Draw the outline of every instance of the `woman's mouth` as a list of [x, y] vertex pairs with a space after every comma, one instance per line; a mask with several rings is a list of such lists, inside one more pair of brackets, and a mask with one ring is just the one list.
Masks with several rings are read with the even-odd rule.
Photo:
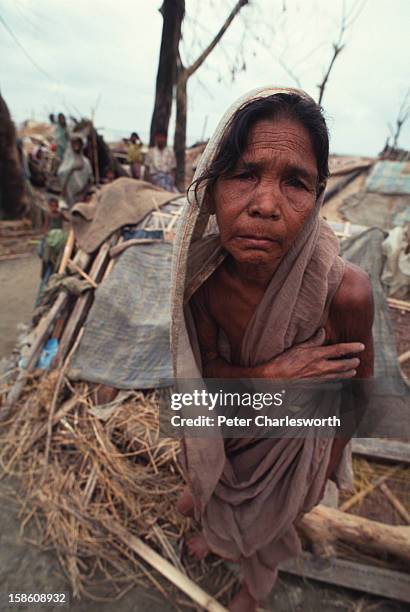
[[269, 237], [265, 235], [237, 235], [234, 239], [244, 246], [250, 248], [255, 248], [264, 249], [271, 248], [274, 243], [279, 244], [279, 240]]

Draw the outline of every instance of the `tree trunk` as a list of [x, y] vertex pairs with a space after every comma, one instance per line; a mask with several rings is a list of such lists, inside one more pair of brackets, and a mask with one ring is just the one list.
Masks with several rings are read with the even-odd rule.
[[182, 68], [178, 77], [176, 93], [176, 121], [174, 141], [174, 147], [177, 165], [176, 174], [176, 186], [181, 192], [185, 192], [185, 173], [186, 133], [187, 111], [187, 75], [186, 70]]
[[154, 108], [151, 121], [150, 136], [150, 146], [153, 146], [155, 133], [159, 131], [168, 134], [168, 127], [171, 113], [173, 93], [173, 89], [176, 78], [176, 68], [179, 42], [181, 35], [181, 25], [183, 20], [185, 9], [185, 0], [164, 0], [160, 11], [163, 16], [163, 26], [159, 60], [156, 83], [156, 90]]
[[339, 510], [319, 505], [301, 519], [299, 525], [305, 535], [311, 540], [316, 551], [321, 551], [325, 553], [332, 550], [332, 544], [338, 540], [351, 543], [363, 548], [382, 554], [388, 553], [410, 562], [410, 526], [393, 526], [343, 512]]
[[181, 191], [185, 191], [185, 154], [186, 140], [187, 106], [187, 81], [201, 66], [212, 51], [217, 45], [241, 9], [249, 3], [249, 0], [238, 0], [223, 24], [215, 36], [209, 44], [189, 67], [185, 68], [181, 65], [178, 72], [177, 79], [176, 106], [176, 124], [174, 140], [174, 149], [177, 163], [176, 180], [176, 185]]
[[10, 115], [9, 110], [5, 101], [0, 94], [0, 219], [17, 219], [24, 215], [26, 211], [25, 190], [24, 182], [19, 155], [17, 148], [15, 127]]

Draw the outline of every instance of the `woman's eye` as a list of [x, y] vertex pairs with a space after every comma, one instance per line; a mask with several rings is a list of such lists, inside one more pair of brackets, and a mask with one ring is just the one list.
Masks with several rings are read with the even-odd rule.
[[304, 183], [300, 180], [296, 178], [291, 178], [286, 181], [286, 182], [289, 186], [298, 188], [303, 189], [307, 189], [307, 188]]
[[245, 171], [245, 172], [238, 173], [235, 177], [236, 179], [243, 180], [251, 180], [255, 179], [255, 175], [253, 172], [249, 171]]

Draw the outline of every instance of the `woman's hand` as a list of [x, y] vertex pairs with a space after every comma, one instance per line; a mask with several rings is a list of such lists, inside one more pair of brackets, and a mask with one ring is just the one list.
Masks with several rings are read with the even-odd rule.
[[263, 376], [269, 378], [286, 380], [291, 379], [318, 379], [322, 380], [349, 379], [355, 377], [360, 360], [356, 355], [360, 354], [365, 348], [364, 344], [356, 342], [348, 343], [342, 343], [325, 346], [312, 345], [312, 339], [304, 343], [291, 348], [262, 366]]

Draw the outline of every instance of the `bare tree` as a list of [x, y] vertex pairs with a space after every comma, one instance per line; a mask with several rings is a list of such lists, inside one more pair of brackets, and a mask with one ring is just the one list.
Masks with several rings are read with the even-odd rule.
[[176, 123], [174, 141], [174, 148], [177, 162], [176, 185], [181, 190], [185, 190], [185, 160], [186, 138], [187, 110], [187, 84], [189, 79], [202, 65], [213, 50], [218, 44], [229, 27], [242, 8], [249, 3], [249, 0], [238, 0], [221, 27], [215, 36], [208, 45], [191, 65], [187, 67], [183, 65], [180, 54], [178, 58], [177, 73], [176, 100]]
[[[346, 47], [346, 34], [358, 18], [368, 0], [355, 0], [349, 9], [347, 9], [346, 0], [342, 1], [342, 12], [336, 41], [332, 43], [332, 54], [329, 62], [325, 70], [321, 81], [317, 86], [319, 91], [318, 96], [318, 104], [322, 103], [325, 91], [327, 86], [337, 58]], [[297, 48], [303, 43], [303, 39], [290, 45], [287, 36], [289, 29], [288, 18], [285, 14], [287, 11], [285, 4], [282, 11], [284, 17], [280, 24], [280, 28], [276, 27], [276, 31], [271, 25], [271, 39], [274, 39], [276, 33], [280, 33], [286, 40], [285, 48], [280, 53], [274, 55], [275, 59], [287, 74], [294, 82], [298, 88], [302, 88], [302, 79], [300, 72], [297, 68], [326, 45], [323, 41], [316, 45], [303, 57], [298, 60], [295, 64], [291, 65], [289, 61], [289, 48]], [[270, 48], [265, 42], [264, 47]]]
[[[410, 116], [410, 88], [409, 88], [403, 98], [402, 102], [400, 106], [394, 127], [390, 122], [388, 125], [392, 139], [392, 143], [391, 147], [394, 149], [397, 148], [398, 144], [399, 137], [403, 126]], [[386, 144], [388, 147], [390, 144], [390, 137], [389, 137]]]
[[154, 145], [154, 134], [159, 131], [167, 133], [171, 113], [173, 98], [173, 91], [176, 79], [176, 73], [178, 52], [178, 48], [181, 36], [181, 27], [185, 12], [185, 0], [164, 0], [160, 11], [163, 17], [163, 26], [159, 60], [156, 83], [156, 90], [154, 108], [151, 121], [150, 134], [150, 146]]
[[332, 44], [333, 53], [328, 66], [325, 72], [322, 80], [318, 87], [319, 90], [318, 103], [321, 104], [323, 99], [324, 93], [329, 80], [329, 78], [337, 58], [346, 46], [344, 39], [346, 32], [353, 24], [357, 19], [364, 7], [367, 0], [358, 1], [354, 3], [350, 11], [346, 11], [346, 2], [343, 0], [342, 13], [339, 34], [337, 41]]

